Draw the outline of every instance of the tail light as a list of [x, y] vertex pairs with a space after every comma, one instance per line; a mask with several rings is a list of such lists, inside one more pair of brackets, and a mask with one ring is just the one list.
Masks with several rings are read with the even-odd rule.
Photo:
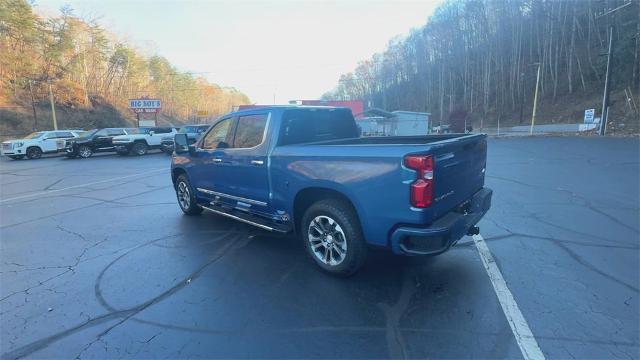
[[430, 206], [433, 200], [434, 163], [432, 156], [428, 155], [427, 156], [412, 155], [404, 157], [404, 165], [408, 168], [417, 171], [417, 179], [411, 184], [410, 199], [412, 207], [425, 208]]

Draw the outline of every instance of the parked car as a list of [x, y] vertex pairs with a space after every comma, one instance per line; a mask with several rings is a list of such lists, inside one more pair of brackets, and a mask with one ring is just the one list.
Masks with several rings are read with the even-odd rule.
[[68, 140], [65, 143], [65, 149], [67, 157], [72, 158], [86, 158], [91, 157], [94, 153], [105, 152], [112, 152], [116, 151], [112, 141], [113, 138], [120, 135], [125, 135], [135, 129], [127, 128], [104, 128], [102, 129], [95, 129], [87, 131], [77, 138]]
[[79, 138], [81, 131], [76, 130], [59, 130], [55, 131], [46, 131], [34, 132], [21, 139], [6, 141], [2, 143], [2, 154], [16, 160], [26, 157], [30, 159], [39, 159], [43, 154], [50, 153], [57, 153], [64, 145], [64, 141], [68, 139]]
[[222, 116], [195, 145], [189, 145], [187, 134], [176, 134], [171, 173], [179, 206], [186, 215], [200, 214], [204, 209], [269, 231], [283, 233], [295, 232], [300, 236], [308, 253], [318, 266], [329, 273], [347, 276], [358, 270], [365, 261], [368, 245], [383, 247], [402, 255], [435, 255], [446, 251], [464, 235], [478, 233], [477, 223], [490, 208], [492, 191], [484, 186], [487, 145], [485, 134], [463, 134], [407, 136], [361, 137], [351, 112], [346, 108], [282, 106], [241, 111]]
[[[183, 133], [187, 134], [189, 145], [195, 143], [200, 137], [211, 125], [205, 124], [207, 125], [185, 125], [180, 128], [177, 133]], [[162, 137], [161, 146], [162, 151], [169, 155], [173, 154], [174, 148], [174, 134]]]
[[168, 135], [172, 136], [176, 134], [175, 128], [171, 127], [150, 127], [148, 128], [140, 128], [134, 129], [126, 135], [118, 136], [113, 139], [113, 143], [119, 155], [126, 155], [130, 154], [139, 155], [145, 155], [149, 149], [160, 149], [162, 138]]

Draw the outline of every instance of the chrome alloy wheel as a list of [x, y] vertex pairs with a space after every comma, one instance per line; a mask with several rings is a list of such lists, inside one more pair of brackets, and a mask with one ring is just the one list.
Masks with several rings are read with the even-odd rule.
[[79, 155], [84, 158], [89, 158], [87, 157], [91, 156], [91, 152], [90, 148], [84, 146], [79, 149]]
[[179, 204], [183, 210], [185, 210], [189, 208], [191, 199], [190, 198], [190, 193], [188, 185], [184, 182], [180, 181], [178, 184], [176, 192], [177, 193], [177, 197]]
[[315, 217], [311, 222], [308, 229], [308, 239], [313, 253], [317, 259], [328, 265], [333, 266], [339, 265], [345, 259], [347, 252], [347, 245], [345, 233], [337, 222], [328, 216], [321, 215]]

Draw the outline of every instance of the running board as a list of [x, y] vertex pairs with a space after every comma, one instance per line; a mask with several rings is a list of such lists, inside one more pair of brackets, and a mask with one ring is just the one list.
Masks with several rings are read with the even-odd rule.
[[211, 207], [200, 205], [202, 208], [223, 216], [269, 231], [274, 232], [283, 233], [287, 233], [291, 231], [290, 227], [284, 224], [277, 224], [271, 223], [267, 220], [238, 211], [234, 211], [228, 212], [223, 209], [215, 209]]

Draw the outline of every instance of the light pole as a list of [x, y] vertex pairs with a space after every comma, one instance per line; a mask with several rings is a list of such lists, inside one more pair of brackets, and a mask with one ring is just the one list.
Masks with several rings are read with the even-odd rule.
[[49, 93], [50, 97], [50, 101], [52, 113], [52, 118], [54, 130], [58, 130], [57, 126], [57, 122], [55, 108], [54, 100], [51, 83], [49, 81], [48, 83]]
[[614, 27], [610, 25], [609, 30], [609, 46], [607, 56], [607, 65], [606, 70], [604, 91], [600, 125], [599, 128], [599, 135], [605, 135], [606, 129], [606, 124], [608, 116], [609, 103], [610, 85], [610, 67], [613, 49], [613, 39]]
[[530, 136], [531, 134], [532, 136], [535, 123], [535, 119], [537, 107], [537, 102], [539, 86], [540, 77], [541, 65], [540, 63], [537, 63], [538, 66], [537, 73], [536, 85], [534, 99], [532, 115], [530, 131]]

